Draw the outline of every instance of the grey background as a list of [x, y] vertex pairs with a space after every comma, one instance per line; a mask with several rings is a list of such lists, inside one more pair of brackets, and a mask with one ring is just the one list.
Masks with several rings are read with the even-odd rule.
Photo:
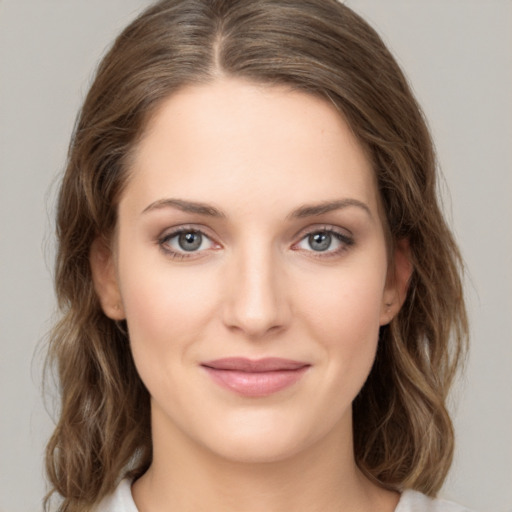
[[[458, 443], [455, 464], [441, 494], [482, 512], [512, 510], [512, 151], [512, 2], [508, 0], [351, 0], [346, 3], [367, 18], [383, 35], [405, 70], [431, 124], [445, 178], [446, 211], [464, 253], [468, 269], [467, 289], [472, 328], [472, 350], [467, 370], [452, 399]], [[56, 178], [62, 169], [75, 115], [82, 101], [96, 63], [115, 34], [148, 2], [141, 0], [0, 0], [0, 431], [0, 512], [25, 512], [41, 510], [40, 500], [44, 492], [42, 453], [52, 425], [41, 400], [41, 350], [37, 350], [50, 324], [54, 305], [51, 277], [53, 252], [52, 223]]]

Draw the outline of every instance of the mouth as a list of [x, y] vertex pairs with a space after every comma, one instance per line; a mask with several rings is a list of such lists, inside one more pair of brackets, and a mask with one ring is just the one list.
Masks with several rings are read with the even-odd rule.
[[266, 358], [255, 360], [239, 357], [219, 359], [205, 362], [201, 365], [215, 382], [222, 387], [243, 396], [250, 397], [262, 397], [271, 395], [291, 386], [301, 379], [301, 378], [311, 365], [307, 363], [288, 359], [276, 358]]

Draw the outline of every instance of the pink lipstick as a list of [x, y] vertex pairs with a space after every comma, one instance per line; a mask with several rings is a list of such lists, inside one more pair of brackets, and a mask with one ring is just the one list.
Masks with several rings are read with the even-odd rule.
[[249, 397], [262, 397], [270, 395], [286, 388], [298, 381], [310, 366], [308, 363], [279, 358], [267, 358], [255, 360], [235, 357], [237, 358], [226, 358], [204, 362], [201, 365], [217, 384], [241, 395]]

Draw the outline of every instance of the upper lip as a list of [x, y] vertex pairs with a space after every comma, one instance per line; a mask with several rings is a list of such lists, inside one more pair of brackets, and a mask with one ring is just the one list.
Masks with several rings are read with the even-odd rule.
[[292, 370], [297, 370], [311, 365], [304, 362], [294, 360], [272, 357], [257, 359], [252, 359], [241, 357], [230, 357], [203, 362], [201, 366], [217, 370], [225, 370], [240, 371], [250, 373], [259, 373], [275, 371]]

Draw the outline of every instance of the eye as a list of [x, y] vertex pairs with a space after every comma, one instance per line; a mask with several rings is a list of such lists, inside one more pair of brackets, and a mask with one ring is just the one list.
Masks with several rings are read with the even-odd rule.
[[215, 246], [214, 242], [206, 235], [201, 231], [194, 229], [181, 229], [168, 234], [167, 234], [158, 241], [164, 251], [172, 256], [182, 258], [206, 250], [214, 248]]
[[180, 248], [187, 252], [196, 251], [201, 248], [201, 246], [203, 243], [203, 237], [201, 233], [197, 232], [187, 232], [175, 236], [177, 244]]
[[[326, 251], [331, 248], [331, 246], [333, 243], [333, 237], [331, 233], [325, 232], [320, 232], [311, 234], [306, 237], [307, 244], [312, 250], [320, 252]], [[339, 241], [335, 240], [334, 241], [339, 244]]]
[[294, 247], [298, 249], [318, 253], [326, 253], [330, 255], [337, 254], [353, 244], [354, 242], [352, 238], [330, 228], [328, 229], [320, 229], [309, 233], [300, 240]]

